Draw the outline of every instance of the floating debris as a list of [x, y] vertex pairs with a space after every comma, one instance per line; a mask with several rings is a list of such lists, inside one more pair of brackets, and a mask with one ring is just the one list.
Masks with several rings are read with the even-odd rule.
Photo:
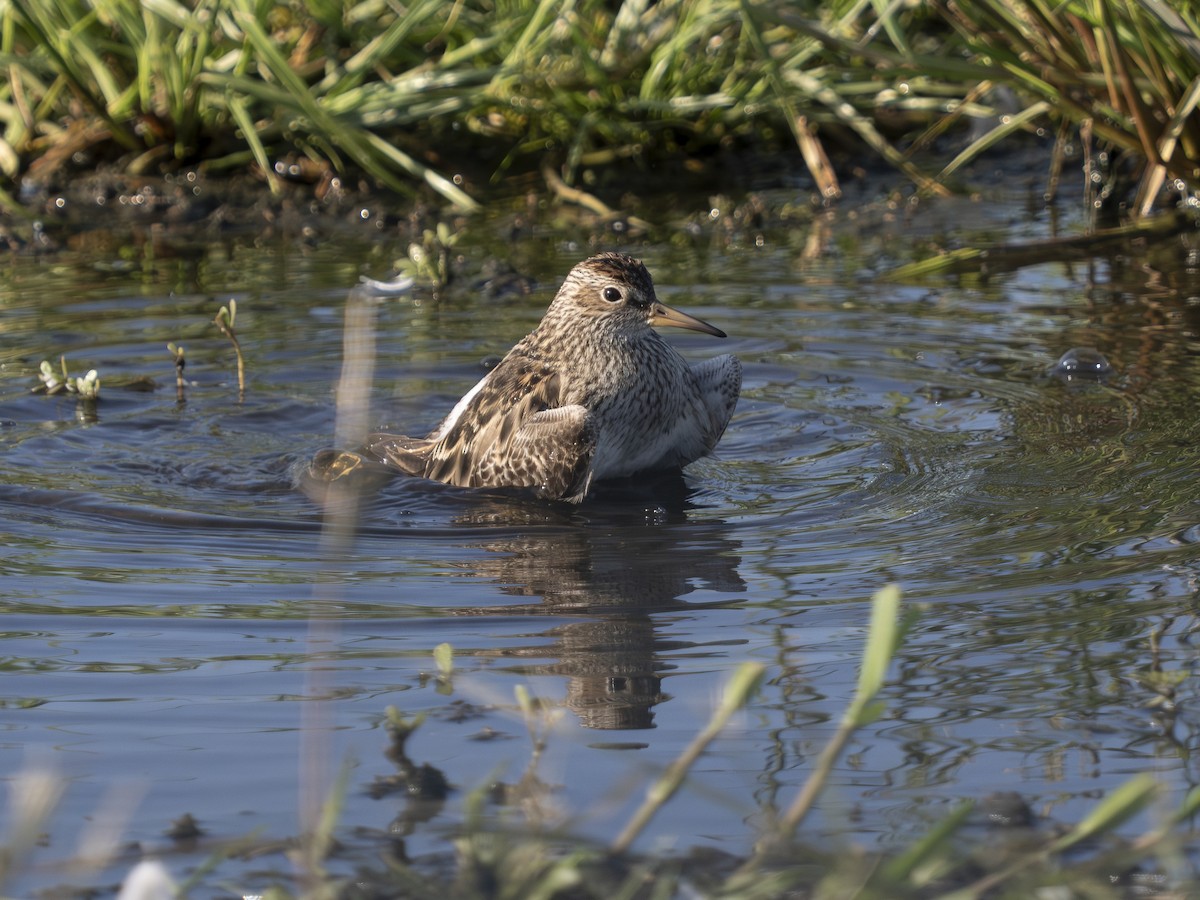
[[193, 841], [204, 835], [204, 831], [199, 825], [198, 821], [189, 813], [185, 813], [172, 822], [169, 828], [164, 832], [166, 836], [175, 841]]

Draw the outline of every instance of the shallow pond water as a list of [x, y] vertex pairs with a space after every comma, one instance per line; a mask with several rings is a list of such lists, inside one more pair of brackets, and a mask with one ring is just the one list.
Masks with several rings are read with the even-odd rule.
[[[961, 800], [1017, 791], [1038, 818], [1072, 823], [1134, 773], [1153, 772], [1173, 803], [1197, 781], [1194, 632], [1200, 529], [1197, 327], [1200, 323], [1200, 272], [1183, 241], [1107, 259], [903, 285], [878, 276], [948, 240], [1043, 238], [1059, 225], [1019, 196], [979, 205], [950, 200], [906, 218], [883, 203], [724, 233], [716, 217], [663, 244], [606, 240], [645, 258], [662, 299], [726, 329], [727, 341], [681, 332], [671, 339], [693, 360], [731, 351], [745, 363], [744, 395], [718, 454], [675, 478], [608, 489], [579, 508], [392, 479], [367, 504], [351, 548], [328, 555], [320, 508], [295, 486], [299, 469], [332, 441], [345, 295], [363, 273], [380, 278], [406, 245], [395, 230], [340, 227], [324, 238], [231, 236], [175, 242], [150, 234], [92, 237], [50, 253], [9, 256], [0, 277], [0, 514], [6, 537], [0, 563], [0, 774], [47, 766], [66, 781], [45, 841], [12, 893], [63, 883], [115, 885], [131, 857], [98, 872], [61, 870], [89, 829], [164, 850], [168, 823], [189, 812], [211, 839], [295, 836], [304, 799], [344, 762], [351, 767], [339, 835], [349, 845], [403, 835], [409, 857], [444, 854], [471, 791], [497, 779], [515, 783], [531, 761], [531, 741], [513, 695], [520, 685], [559, 714], [536, 769], [564, 829], [604, 843], [617, 834], [653, 779], [700, 731], [729, 675], [746, 660], [767, 665], [767, 682], [636, 845], [640, 851], [705, 846], [745, 854], [768, 814], [789, 804], [852, 695], [872, 592], [893, 581], [922, 612], [891, 670], [884, 716], [855, 736], [802, 839], [904, 848]], [[467, 283], [495, 256], [538, 283], [531, 293], [460, 288], [437, 300], [419, 291], [379, 305], [372, 422], [414, 434], [432, 426], [497, 356], [536, 323], [563, 273], [592, 249], [548, 227], [458, 246]], [[372, 788], [395, 772], [383, 726], [386, 707], [427, 718], [406, 745], [412, 760], [436, 767], [455, 788], [445, 803], [405, 818], [403, 795]], [[72, 371], [100, 370], [100, 401], [32, 394], [38, 362], [65, 354]], [[1074, 347], [1097, 348], [1114, 368], [1105, 382], [1049, 374], [1059, 355]], [[251, 894], [289, 868], [281, 858], [223, 862], [217, 873]], [[250, 378], [239, 400], [230, 346], [209, 321], [233, 297]], [[167, 341], [186, 346], [188, 387], [179, 402]], [[453, 676], [439, 680], [432, 652], [444, 642], [454, 649]], [[168, 857], [180, 877], [209, 854], [204, 847]]]

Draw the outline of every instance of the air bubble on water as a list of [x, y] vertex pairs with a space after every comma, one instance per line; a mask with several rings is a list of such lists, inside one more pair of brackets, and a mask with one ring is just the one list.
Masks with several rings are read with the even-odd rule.
[[1113, 374], [1114, 369], [1103, 354], [1094, 348], [1079, 347], [1068, 350], [1060, 357], [1051, 370], [1052, 375], [1065, 381], [1086, 380], [1101, 382]]

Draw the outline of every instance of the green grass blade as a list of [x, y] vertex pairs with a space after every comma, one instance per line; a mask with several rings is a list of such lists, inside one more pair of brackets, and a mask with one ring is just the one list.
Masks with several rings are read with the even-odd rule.
[[626, 851], [653, 817], [681, 786], [688, 772], [711, 742], [719, 735], [735, 712], [742, 708], [759, 688], [766, 668], [760, 664], [747, 662], [740, 665], [726, 686], [721, 700], [705, 727], [669, 766], [660, 778], [648, 787], [646, 798], [611, 845], [611, 852], [618, 853]]
[[880, 883], [883, 889], [918, 882], [921, 887], [929, 880], [929, 876], [937, 877], [938, 872], [921, 873], [935, 866], [939, 857], [944, 858], [956, 852], [949, 842], [974, 809], [974, 803], [969, 801], [960, 804], [950, 814], [945, 816], [921, 839], [885, 864], [880, 871]]
[[1060, 852], [1080, 842], [1114, 830], [1143, 809], [1158, 795], [1159, 787], [1153, 776], [1145, 772], [1129, 780], [1110, 793], [1081, 821], [1065, 835], [1053, 842], [1052, 847], [1053, 852]]
[[476, 210], [480, 208], [477, 202], [448, 179], [437, 172], [421, 164], [392, 144], [370, 132], [364, 132], [365, 141], [383, 157], [390, 160], [406, 172], [424, 181], [455, 205], [465, 210]]
[[901, 592], [898, 586], [893, 584], [885, 587], [873, 594], [871, 614], [863, 660], [860, 670], [855, 699], [853, 705], [864, 705], [879, 692], [902, 635], [899, 615]]
[[1034, 120], [1048, 113], [1052, 105], [1044, 100], [1033, 104], [1017, 114], [1003, 117], [1000, 123], [966, 147], [935, 177], [940, 182], [971, 161], [1015, 132], [1023, 129]]
[[226, 104], [230, 113], [240, 129], [244, 139], [258, 165], [263, 172], [272, 193], [278, 194], [281, 187], [264, 145], [251, 118], [245, 98], [230, 91], [226, 96]]
[[389, 142], [366, 130], [335, 119], [329, 114], [303, 81], [291, 68], [257, 21], [243, 11], [236, 17], [247, 39], [264, 64], [275, 78], [292, 105], [305, 115], [316, 130], [335, 141], [365, 170], [397, 192], [408, 193], [408, 186], [393, 175], [393, 166], [424, 180], [453, 203], [466, 209], [476, 209], [477, 203], [449, 180], [417, 162]]
[[540, 0], [527, 21], [518, 39], [506, 57], [501, 67], [505, 71], [518, 71], [531, 64], [530, 53], [535, 44], [548, 37], [548, 30], [544, 26], [551, 13], [561, 0]]
[[365, 74], [378, 65], [382, 65], [404, 42], [417, 27], [433, 14], [445, 8], [444, 0], [423, 0], [396, 17], [381, 34], [374, 37], [339, 68], [329, 73], [317, 86], [316, 93], [320, 95], [341, 93], [358, 85]]
[[[96, 13], [92, 11], [84, 13], [68, 28], [50, 19], [48, 8], [39, 3], [25, 0], [10, 0], [11, 6], [35, 37], [39, 46], [50, 58], [56, 72], [61, 75], [86, 105], [107, 124], [116, 140], [128, 149], [135, 149], [140, 145], [134, 135], [111, 116], [106, 97], [116, 97], [120, 93], [105, 66], [87, 42], [79, 39], [78, 35], [95, 21]], [[99, 96], [88, 83], [90, 74], [98, 79]], [[86, 62], [87, 66], [79, 66], [79, 60]]]

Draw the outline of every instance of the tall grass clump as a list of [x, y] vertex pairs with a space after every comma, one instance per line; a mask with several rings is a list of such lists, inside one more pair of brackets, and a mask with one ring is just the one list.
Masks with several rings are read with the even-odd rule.
[[[777, 135], [793, 135], [827, 195], [838, 190], [817, 135], [821, 122], [837, 123], [918, 179], [919, 175], [873, 124], [881, 90], [912, 64], [898, 24], [878, 21], [872, 4], [795, 3], [785, 15], [738, 0], [603, 3], [517, 0], [500, 4], [422, 0], [402, 6], [375, 1], [329, 3], [156, 0], [142, 5], [114, 0], [13, 0], [0, 40], [10, 79], [0, 90], [3, 171], [11, 178], [28, 169], [55, 166], [82, 150], [123, 154], [130, 170], [202, 161], [217, 169], [252, 162], [273, 183], [280, 154], [293, 153], [340, 171], [354, 165], [397, 191], [423, 180], [450, 201], [469, 208], [473, 200], [427, 161], [472, 159], [484, 147], [500, 173], [524, 159], [537, 168], [548, 155], [572, 179], [578, 167], [629, 158], [676, 160], [739, 140], [771, 144]], [[928, 99], [893, 95], [887, 101], [889, 117], [901, 109], [928, 118]], [[878, 27], [886, 45], [867, 48], [865, 37]], [[956, 93], [954, 85], [934, 90], [943, 104]]]
[[[861, 158], [864, 149], [893, 165], [926, 192], [944, 192], [950, 176], [978, 154], [1019, 132], [1058, 126], [1061, 145], [1072, 127], [1100, 154], [1109, 147], [1130, 158], [1139, 184], [1135, 212], [1148, 212], [1164, 184], [1188, 192], [1200, 189], [1200, 125], [1193, 114], [1200, 99], [1200, 32], [1191, 6], [1124, 0], [994, 0], [899, 3], [801, 0], [784, 5], [751, 0], [623, 0], [503, 0], [385, 2], [381, 0], [152, 0], [10, 0], [0, 33], [0, 55], [9, 76], [0, 86], [0, 170], [11, 180], [45, 175], [72, 160], [111, 159], [133, 172], [199, 163], [218, 171], [252, 165], [274, 187], [295, 172], [363, 172], [380, 184], [405, 193], [422, 183], [459, 208], [476, 206], [458, 167], [473, 166], [486, 179], [517, 169], [553, 171], [571, 186], [584, 168], [631, 160], [671, 173], [735, 146], [798, 157], [827, 199], [839, 195], [838, 158]], [[956, 136], [950, 164], [931, 162], [927, 151], [946, 132]], [[963, 125], [973, 120], [985, 133], [975, 138]]]
[[[1195, 114], [1200, 98], [1200, 30], [1194, 5], [1130, 0], [1072, 0], [1063, 4], [1034, 0], [987, 0], [967, 3], [938, 1], [939, 12], [958, 34], [970, 60], [980, 68], [979, 79], [993, 78], [1017, 91], [1025, 112], [1033, 110], [1058, 122], [1061, 143], [1074, 129], [1087, 153], [1088, 181], [1093, 204], [1100, 205], [1121, 175], [1115, 163], [1106, 170], [1110, 152], [1130, 163], [1127, 177], [1137, 186], [1131, 209], [1137, 215], [1147, 215], [1165, 184], [1189, 195], [1200, 189], [1200, 117]], [[1092, 157], [1093, 144], [1102, 152]]]
[[[381, 124], [403, 128], [464, 108], [464, 83], [486, 81], [486, 74], [472, 76], [469, 66], [449, 67], [430, 61], [430, 45], [449, 24], [444, 4], [426, 1], [396, 12], [387, 3], [257, 3], [246, 0], [126, 2], [122, 0], [11, 0], [0, 40], [10, 79], [0, 91], [3, 130], [0, 162], [9, 177], [55, 167], [78, 153], [94, 156], [120, 154], [129, 171], [203, 162], [216, 170], [253, 164], [274, 187], [280, 155], [288, 152], [341, 171], [353, 166], [397, 191], [410, 191], [412, 179], [426, 181], [449, 201], [468, 208], [475, 203], [454, 184], [401, 148], [399, 139], [381, 137]], [[377, 93], [385, 85], [389, 112], [381, 116]]]

